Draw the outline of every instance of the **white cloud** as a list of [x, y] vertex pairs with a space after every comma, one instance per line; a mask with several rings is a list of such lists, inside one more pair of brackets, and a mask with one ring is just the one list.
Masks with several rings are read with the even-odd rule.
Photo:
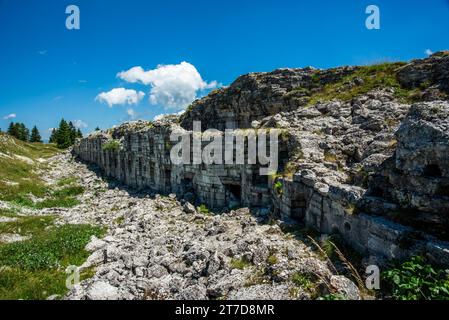
[[2, 118], [5, 120], [7, 120], [16, 118], [18, 116], [14, 113], [7, 115]]
[[39, 53], [37, 54], [42, 55], [46, 55], [47, 54], [47, 50], [42, 50], [37, 52]]
[[130, 108], [128, 108], [127, 111], [127, 113], [131, 120], [132, 119], [136, 119], [137, 117], [137, 113], [134, 109]]
[[425, 54], [429, 56], [433, 54], [433, 51], [429, 49], [426, 49], [425, 52]]
[[72, 122], [75, 128], [81, 129], [83, 128], [87, 128], [88, 126], [88, 124], [81, 120], [76, 120], [72, 121]]
[[113, 107], [115, 105], [123, 105], [127, 104], [129, 105], [138, 104], [142, 100], [146, 93], [140, 91], [138, 92], [134, 90], [130, 89], [120, 88], [115, 88], [108, 92], [102, 92], [94, 99], [101, 102], [107, 103], [109, 107]]
[[162, 105], [165, 109], [178, 110], [183, 109], [196, 99], [198, 92], [202, 90], [215, 88], [220, 85], [215, 81], [209, 83], [203, 80], [200, 74], [192, 64], [185, 62], [175, 65], [160, 65], [155, 69], [146, 71], [140, 66], [134, 67], [126, 71], [123, 71], [117, 74], [117, 77], [131, 83], [139, 83], [151, 86], [150, 95], [149, 99], [151, 104], [156, 105]]

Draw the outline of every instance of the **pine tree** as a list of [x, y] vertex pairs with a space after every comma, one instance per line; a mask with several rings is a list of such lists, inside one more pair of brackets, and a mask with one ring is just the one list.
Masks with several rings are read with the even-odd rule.
[[56, 143], [57, 129], [53, 128], [49, 139], [49, 143]]
[[100, 128], [97, 126], [95, 129], [95, 131], [100, 131]]
[[23, 123], [15, 123], [11, 122], [8, 128], [8, 129], [7, 133], [16, 138], [17, 139], [21, 140], [26, 142], [29, 141], [30, 136], [30, 132], [29, 131]]
[[7, 133], [12, 136], [15, 137], [16, 135], [16, 127], [14, 123], [12, 122], [11, 122], [7, 130]]
[[26, 142], [29, 141], [30, 135], [29, 129], [27, 129], [25, 125], [22, 123], [21, 122], [18, 126], [18, 139]]
[[78, 138], [82, 139], [83, 137], [83, 135], [80, 129], [78, 129], [76, 134], [76, 138]]
[[72, 145], [71, 140], [71, 131], [69, 126], [66, 121], [62, 119], [59, 125], [59, 127], [57, 131], [56, 140], [57, 146], [62, 149], [70, 147]]
[[37, 142], [41, 143], [42, 141], [42, 139], [38, 130], [36, 126], [35, 125], [32, 129], [31, 133], [30, 142]]
[[76, 137], [77, 132], [75, 127], [71, 121], [69, 123], [69, 128], [70, 144], [73, 145], [75, 143]]

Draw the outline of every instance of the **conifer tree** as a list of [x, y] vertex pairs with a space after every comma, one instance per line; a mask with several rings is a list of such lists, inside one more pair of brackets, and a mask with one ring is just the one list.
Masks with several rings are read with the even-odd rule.
[[49, 143], [56, 143], [56, 141], [57, 129], [53, 128], [49, 139]]
[[12, 121], [9, 125], [8, 130], [7, 128], [7, 133], [12, 136], [15, 137], [16, 135], [16, 127], [14, 123]]
[[76, 137], [77, 132], [75, 127], [71, 121], [70, 121], [68, 125], [69, 125], [69, 130], [70, 144], [73, 145], [75, 143]]
[[38, 130], [36, 126], [35, 125], [32, 129], [31, 133], [30, 142], [37, 142], [41, 143], [42, 141], [42, 139]]
[[70, 128], [67, 122], [63, 119], [62, 119], [59, 125], [56, 136], [56, 141], [58, 148], [64, 149], [69, 147], [72, 145], [71, 140], [71, 133]]

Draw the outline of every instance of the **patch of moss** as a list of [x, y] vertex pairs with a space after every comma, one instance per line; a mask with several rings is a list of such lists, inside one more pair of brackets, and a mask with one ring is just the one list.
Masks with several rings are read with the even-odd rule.
[[243, 257], [239, 259], [234, 258], [231, 260], [230, 265], [232, 269], [237, 269], [242, 270], [250, 266], [251, 266], [251, 262], [246, 259], [246, 257]]

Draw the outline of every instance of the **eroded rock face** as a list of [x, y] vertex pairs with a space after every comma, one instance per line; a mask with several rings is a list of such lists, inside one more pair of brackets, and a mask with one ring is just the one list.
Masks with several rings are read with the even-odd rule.
[[[313, 89], [330, 82], [334, 82], [351, 73], [357, 68], [347, 67], [325, 70], [317, 70], [311, 67], [302, 69], [280, 69], [266, 73], [253, 73], [239, 77], [231, 86], [214, 91], [205, 98], [195, 101], [187, 113], [181, 117], [180, 125], [187, 130], [192, 130], [192, 121], [201, 121], [203, 130], [210, 128], [221, 130], [228, 128], [250, 128], [253, 121], [261, 119], [269, 115], [274, 115], [280, 112], [289, 112], [307, 104], [307, 99], [303, 99], [300, 92], [295, 95], [287, 94], [295, 88]], [[319, 73], [319, 77], [314, 76]]]
[[404, 85], [410, 87], [418, 87], [423, 85], [427, 86], [434, 85], [449, 93], [449, 51], [443, 51], [434, 54], [427, 59], [415, 60], [402, 68], [398, 73], [398, 80]]
[[374, 194], [382, 196], [397, 205], [398, 217], [402, 223], [413, 225], [417, 229], [426, 231], [444, 238], [448, 238], [447, 229], [449, 222], [449, 102], [435, 101], [426, 103], [419, 103], [412, 106], [407, 116], [396, 133], [398, 142], [394, 156], [382, 166], [382, 168], [373, 180], [370, 187]]

